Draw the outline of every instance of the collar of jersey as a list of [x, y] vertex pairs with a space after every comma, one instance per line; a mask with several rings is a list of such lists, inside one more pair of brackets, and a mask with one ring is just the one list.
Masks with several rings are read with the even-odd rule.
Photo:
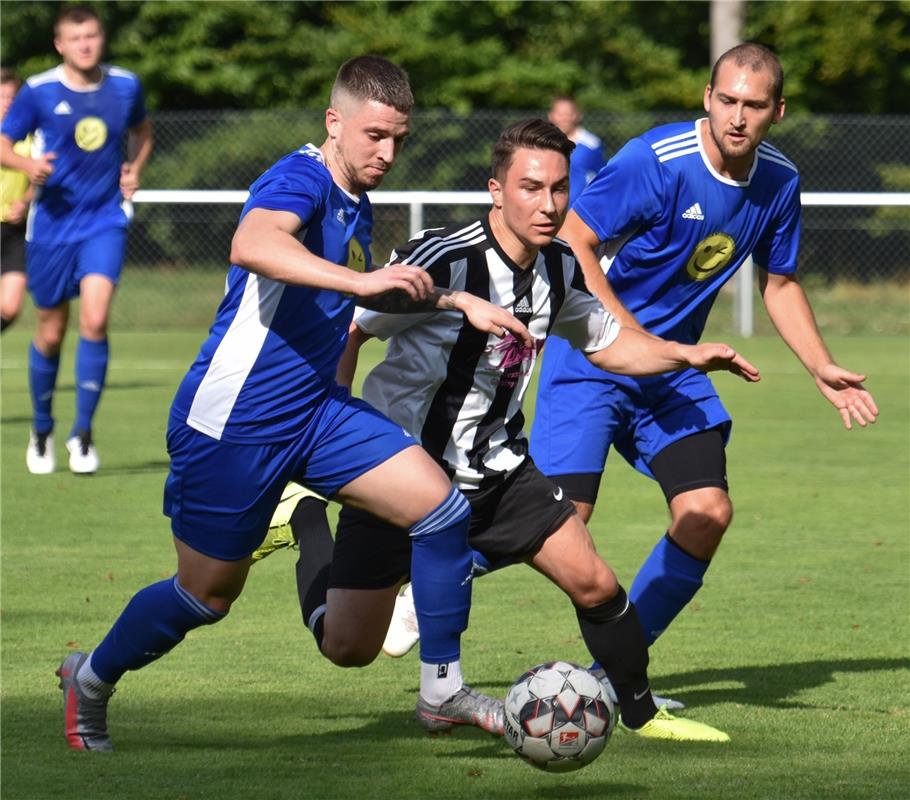
[[702, 136], [702, 122], [707, 120], [707, 118], [700, 118], [695, 123], [696, 134], [699, 152], [705, 166], [715, 179], [725, 184], [740, 187], [745, 187], [749, 186], [758, 164], [757, 150], [753, 152], [753, 161], [746, 181], [739, 181], [722, 176], [715, 170], [708, 157], [704, 148]]

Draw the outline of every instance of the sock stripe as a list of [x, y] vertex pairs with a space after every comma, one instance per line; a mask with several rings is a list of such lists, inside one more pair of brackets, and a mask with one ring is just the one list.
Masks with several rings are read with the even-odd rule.
[[327, 604], [322, 604], [315, 609], [310, 615], [307, 621], [307, 626], [311, 633], [315, 634], [315, 628], [319, 620], [325, 613], [327, 608]]
[[218, 612], [210, 608], [194, 597], [180, 585], [176, 576], [172, 579], [174, 587], [179, 597], [187, 607], [189, 611], [201, 619], [207, 622], [216, 622], [226, 616], [224, 613]]
[[410, 529], [409, 534], [412, 538], [429, 534], [441, 529], [446, 528], [462, 517], [470, 514], [470, 506], [466, 498], [454, 486], [446, 499], [433, 511], [417, 523]]

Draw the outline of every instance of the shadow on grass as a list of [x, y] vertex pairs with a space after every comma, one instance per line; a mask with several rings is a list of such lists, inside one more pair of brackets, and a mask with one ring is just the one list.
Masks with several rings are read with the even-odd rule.
[[[833, 682], [835, 673], [858, 673], [910, 669], [910, 658], [859, 659], [826, 660], [747, 667], [697, 670], [661, 676], [658, 689], [662, 695], [670, 695], [692, 706], [703, 706], [721, 703], [734, 703], [784, 709], [820, 707], [813, 704], [787, 700], [792, 695]], [[705, 684], [729, 684], [742, 684], [734, 688], [697, 688]]]

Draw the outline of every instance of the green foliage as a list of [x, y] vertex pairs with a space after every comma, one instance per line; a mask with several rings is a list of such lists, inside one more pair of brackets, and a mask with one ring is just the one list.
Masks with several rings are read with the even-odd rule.
[[[367, 51], [388, 56], [410, 71], [420, 106], [464, 113], [476, 108], [543, 108], [555, 93], [574, 93], [588, 110], [617, 111], [698, 108], [709, 67], [710, 28], [708, 2], [520, 2], [516, 0], [427, 2], [372, 0], [361, 2], [238, 2], [185, 0], [138, 2], [118, 0], [97, 5], [108, 32], [108, 58], [142, 75], [151, 109], [323, 108], [339, 62]], [[910, 83], [910, 2], [780, 2], [748, 2], [744, 35], [775, 48], [788, 71], [787, 94], [793, 107], [819, 112], [906, 113], [910, 108], [910, 97], [904, 88]], [[3, 59], [29, 75], [57, 63], [50, 30], [60, 4], [3, 0]]]

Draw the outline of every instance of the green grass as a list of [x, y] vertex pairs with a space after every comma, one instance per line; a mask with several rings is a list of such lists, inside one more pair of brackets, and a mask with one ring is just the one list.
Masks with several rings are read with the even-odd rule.
[[[905, 798], [910, 780], [910, 629], [909, 355], [907, 337], [837, 337], [829, 343], [845, 365], [866, 371], [882, 412], [879, 424], [847, 433], [777, 338], [732, 341], [763, 369], [764, 381], [752, 387], [723, 375], [716, 381], [736, 422], [729, 452], [729, 475], [737, 515], [700, 594], [651, 652], [654, 687], [688, 703], [692, 716], [730, 732], [730, 746], [652, 744], [617, 735], [597, 762], [576, 774], [554, 776], [536, 772], [512, 755], [506, 745], [472, 729], [431, 741], [411, 720], [417, 681], [416, 655], [397, 661], [383, 657], [364, 670], [339, 670], [320, 657], [298, 618], [291, 556], [280, 552], [254, 569], [245, 592], [225, 622], [195, 632], [165, 660], [124, 678], [110, 708], [114, 755], [67, 752], [63, 738], [61, 698], [52, 672], [68, 649], [94, 646], [134, 591], [173, 572], [174, 556], [160, 498], [167, 467], [164, 434], [168, 403], [201, 338], [201, 333], [114, 332], [110, 378], [95, 430], [104, 468], [95, 477], [27, 476], [23, 463], [29, 420], [25, 362], [27, 330], [20, 325], [2, 339], [2, 742], [3, 800], [55, 798], [213, 800], [292, 798], [699, 798]], [[512, 679], [534, 663], [555, 658], [587, 661], [571, 609], [556, 589], [525, 567], [514, 567], [477, 582], [464, 651], [465, 672], [479, 689], [503, 695]], [[658, 487], [612, 457], [592, 527], [596, 540], [626, 584], [667, 523]], [[65, 353], [57, 398], [58, 458], [72, 417], [72, 338]]]

